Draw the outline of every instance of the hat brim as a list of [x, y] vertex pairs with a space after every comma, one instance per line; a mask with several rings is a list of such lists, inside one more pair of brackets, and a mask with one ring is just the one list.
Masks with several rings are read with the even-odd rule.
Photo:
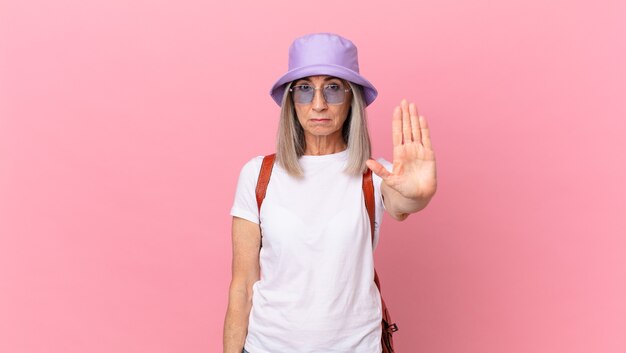
[[338, 77], [359, 85], [363, 87], [364, 96], [366, 107], [376, 99], [378, 93], [375, 87], [366, 79], [358, 73], [354, 71], [341, 66], [329, 64], [314, 65], [301, 67], [289, 71], [279, 78], [270, 90], [270, 95], [277, 104], [281, 106], [286, 84], [297, 79], [309, 76], [318, 75], [328, 75]]

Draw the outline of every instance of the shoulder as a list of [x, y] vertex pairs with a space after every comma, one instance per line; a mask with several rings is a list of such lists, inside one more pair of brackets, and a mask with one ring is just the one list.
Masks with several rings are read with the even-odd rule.
[[257, 182], [261, 167], [264, 156], [256, 156], [251, 158], [246, 162], [241, 167], [238, 179], [238, 188], [254, 188]]
[[243, 218], [255, 223], [258, 223], [258, 209], [255, 192], [257, 182], [263, 158], [263, 156], [257, 156], [250, 159], [242, 166], [238, 181], [233, 205], [231, 209], [231, 215], [236, 217]]
[[255, 156], [250, 159], [242, 166], [241, 170], [241, 174], [251, 174], [258, 173], [260, 170], [264, 156], [260, 155], [261, 156]]

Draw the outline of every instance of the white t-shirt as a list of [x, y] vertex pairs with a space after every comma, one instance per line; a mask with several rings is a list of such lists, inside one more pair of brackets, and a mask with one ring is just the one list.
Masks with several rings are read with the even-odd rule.
[[[348, 149], [338, 153], [319, 156], [302, 156], [299, 161], [305, 175], [303, 179], [292, 178], [277, 162], [274, 166], [260, 214], [262, 245], [260, 252], [261, 279], [253, 285], [253, 295], [245, 349], [251, 353], [378, 353], [382, 350], [380, 343], [382, 313], [380, 295], [374, 281], [373, 251], [378, 241], [378, 235], [384, 209], [380, 189], [381, 179], [373, 173], [376, 208], [374, 247], [371, 240], [370, 225], [362, 189], [362, 177], [351, 176], [343, 172], [348, 156]], [[231, 215], [259, 223], [255, 189], [263, 157], [259, 156], [248, 161], [241, 170]], [[379, 158], [379, 162], [391, 171], [391, 163]]]

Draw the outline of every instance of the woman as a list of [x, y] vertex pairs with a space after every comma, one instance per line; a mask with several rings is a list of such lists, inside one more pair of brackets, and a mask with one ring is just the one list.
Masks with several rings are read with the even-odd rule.
[[[241, 170], [232, 211], [233, 269], [224, 332], [224, 353], [348, 352], [381, 353], [381, 298], [374, 280], [373, 251], [377, 243], [383, 210], [399, 221], [424, 208], [436, 192], [435, 160], [426, 120], [417, 114], [415, 105], [404, 100], [393, 112], [393, 165], [384, 159], [370, 160], [370, 145], [364, 109], [378, 96], [375, 87], [359, 74], [357, 50], [351, 41], [334, 34], [318, 33], [300, 37], [292, 43], [289, 53], [289, 70], [272, 87], [270, 94], [281, 108], [276, 160], [260, 212], [254, 195], [263, 157], [254, 157]], [[369, 167], [374, 174], [375, 216], [374, 242], [371, 241], [371, 227], [363, 200], [362, 175]]]

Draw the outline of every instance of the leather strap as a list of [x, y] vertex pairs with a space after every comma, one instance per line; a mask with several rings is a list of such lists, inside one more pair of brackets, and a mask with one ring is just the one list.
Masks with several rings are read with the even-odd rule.
[[259, 176], [256, 187], [256, 197], [258, 209], [260, 214], [260, 209], [263, 201], [265, 197], [270, 178], [272, 171], [275, 159], [275, 154], [271, 154], [264, 157], [260, 171]]
[[362, 180], [362, 188], [364, 196], [364, 200], [367, 210], [370, 221], [371, 229], [371, 239], [373, 244], [374, 240], [375, 222], [375, 209], [374, 192], [374, 188], [371, 169], [370, 171], [369, 167], [363, 175]]

